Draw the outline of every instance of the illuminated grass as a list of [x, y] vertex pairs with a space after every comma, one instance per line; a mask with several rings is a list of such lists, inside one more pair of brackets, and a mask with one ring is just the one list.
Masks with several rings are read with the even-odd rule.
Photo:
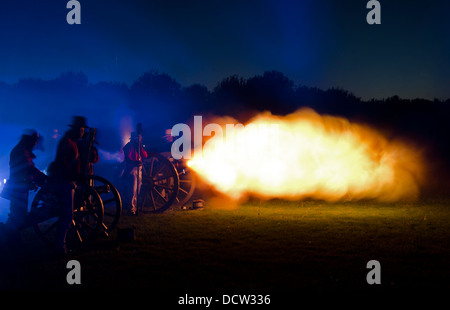
[[[428, 288], [448, 286], [450, 253], [450, 207], [447, 200], [435, 200], [426, 202], [389, 204], [370, 202], [337, 203], [269, 201], [264, 203], [252, 202], [233, 210], [220, 210], [208, 209], [193, 211], [172, 210], [162, 214], [148, 214], [138, 217], [122, 217], [120, 227], [136, 227], [136, 242], [122, 244], [118, 247], [108, 240], [99, 240], [91, 250], [77, 256], [83, 267], [83, 287], [140, 287], [174, 289], [224, 290], [231, 289], [258, 289], [269, 292], [273, 290], [309, 288], [316, 289], [334, 289], [338, 288], [363, 289], [370, 287], [366, 282], [366, 263], [373, 259], [380, 261], [382, 268], [382, 288]], [[50, 273], [57, 267], [39, 267], [40, 271]], [[48, 286], [55, 285], [47, 276]]]

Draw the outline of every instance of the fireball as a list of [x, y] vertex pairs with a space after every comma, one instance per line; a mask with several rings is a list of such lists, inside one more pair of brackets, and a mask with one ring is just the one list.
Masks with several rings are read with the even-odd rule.
[[374, 129], [367, 126], [353, 123], [341, 117], [323, 116], [310, 109], [302, 109], [286, 116], [277, 116], [266, 112], [257, 116], [244, 126], [222, 126], [225, 136], [216, 135], [206, 142], [201, 150], [196, 150], [189, 166], [205, 181], [210, 184], [217, 190], [235, 199], [241, 199], [250, 195], [266, 198], [300, 199], [305, 198], [323, 199], [328, 201], [370, 199], [376, 199], [381, 201], [412, 200], [418, 198], [420, 191], [420, 182], [423, 178], [424, 167], [420, 152], [400, 141], [390, 141]]

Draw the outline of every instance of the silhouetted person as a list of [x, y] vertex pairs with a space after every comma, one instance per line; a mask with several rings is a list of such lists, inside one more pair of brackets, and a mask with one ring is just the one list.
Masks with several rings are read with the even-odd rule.
[[85, 132], [81, 139], [77, 143], [81, 161], [82, 169], [82, 175], [93, 175], [93, 165], [99, 161], [99, 156], [98, 151], [94, 144], [96, 143], [95, 138], [96, 132], [96, 128], [88, 128]]
[[57, 244], [60, 250], [64, 252], [67, 251], [66, 244], [66, 236], [73, 219], [74, 200], [74, 196], [76, 185], [76, 181], [80, 180], [82, 173], [82, 164], [80, 154], [78, 148], [78, 142], [83, 135], [86, 128], [88, 128], [86, 124], [86, 118], [79, 116], [74, 116], [70, 128], [61, 139], [58, 144], [55, 159], [51, 164], [49, 168], [49, 173], [50, 181], [54, 191], [61, 203], [60, 217], [58, 222], [57, 237]]
[[142, 146], [142, 135], [132, 131], [130, 141], [123, 147], [125, 166], [123, 176], [125, 180], [126, 184], [126, 193], [125, 206], [134, 216], [137, 212], [137, 201], [139, 193], [141, 188], [142, 182], [142, 159], [147, 158], [148, 154], [147, 153]]
[[165, 134], [162, 138], [161, 144], [162, 144], [161, 150], [158, 152], [160, 153], [164, 156], [169, 157], [171, 156], [171, 147], [172, 143], [176, 140], [177, 137], [172, 136], [172, 129], [167, 129], [165, 130]]
[[42, 138], [39, 133], [32, 129], [25, 129], [19, 142], [12, 150], [10, 154], [10, 176], [2, 193], [2, 197], [10, 200], [10, 212], [6, 223], [6, 227], [11, 236], [19, 240], [19, 229], [25, 225], [26, 216], [28, 212], [28, 197], [30, 189], [34, 186], [43, 184], [48, 177], [36, 167], [33, 161], [36, 157], [32, 150], [37, 146], [42, 148]]

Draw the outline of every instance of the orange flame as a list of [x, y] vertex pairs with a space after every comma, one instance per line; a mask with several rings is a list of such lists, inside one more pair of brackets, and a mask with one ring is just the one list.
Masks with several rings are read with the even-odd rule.
[[303, 109], [286, 116], [276, 116], [269, 113], [261, 113], [245, 126], [226, 127], [224, 139], [217, 133], [206, 142], [202, 150], [196, 150], [189, 164], [201, 178], [221, 192], [235, 199], [240, 199], [249, 195], [255, 195], [262, 198], [276, 198], [293, 199], [312, 198], [332, 201], [343, 200], [376, 199], [382, 201], [394, 201], [404, 199], [416, 199], [419, 195], [419, 184], [424, 174], [424, 166], [419, 152], [404, 143], [390, 141], [373, 129], [350, 122], [344, 118], [329, 116], [322, 116], [310, 109]]

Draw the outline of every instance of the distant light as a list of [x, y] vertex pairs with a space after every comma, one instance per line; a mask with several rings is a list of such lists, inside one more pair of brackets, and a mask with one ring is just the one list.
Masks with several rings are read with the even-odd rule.
[[6, 178], [4, 178], [3, 182], [5, 185], [7, 181]]

